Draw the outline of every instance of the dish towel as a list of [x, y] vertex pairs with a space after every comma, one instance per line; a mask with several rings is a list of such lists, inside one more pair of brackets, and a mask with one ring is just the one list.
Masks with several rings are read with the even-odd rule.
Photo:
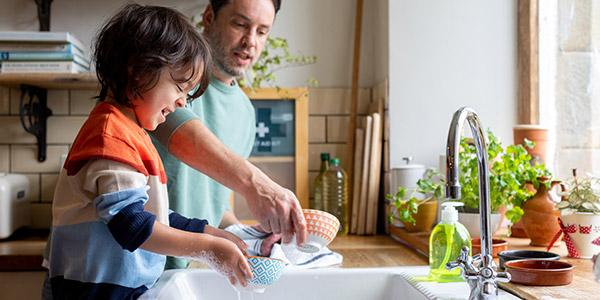
[[[297, 250], [295, 246], [295, 237], [292, 243], [283, 245], [278, 243], [274, 244], [271, 253], [270, 258], [280, 259], [289, 264], [285, 267], [291, 269], [305, 269], [329, 267], [337, 267], [341, 266], [343, 259], [342, 255], [332, 251], [326, 247], [315, 253], [307, 253]], [[249, 246], [246, 250], [249, 256], [261, 256], [260, 251], [263, 240], [271, 234], [264, 233], [244, 224], [233, 224], [224, 229], [239, 237]]]

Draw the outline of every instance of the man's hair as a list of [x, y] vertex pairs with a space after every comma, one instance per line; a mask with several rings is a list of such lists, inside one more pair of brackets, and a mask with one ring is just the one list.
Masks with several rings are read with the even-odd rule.
[[[229, 0], [210, 0], [210, 3], [212, 7], [215, 17], [217, 16], [221, 8], [229, 3]], [[279, 11], [281, 4], [281, 0], [272, 0], [273, 5], [275, 10], [275, 15]]]
[[143, 6], [136, 4], [127, 4], [103, 26], [97, 35], [94, 51], [94, 56], [97, 76], [102, 88], [98, 97], [102, 102], [110, 89], [116, 102], [131, 108], [131, 100], [136, 98], [156, 85], [163, 71], [179, 71], [185, 68], [192, 71], [188, 78], [172, 78], [179, 83], [184, 83], [197, 76], [196, 71], [198, 67], [202, 68], [201, 80], [198, 87], [187, 99], [194, 99], [201, 95], [206, 89], [210, 81], [212, 60], [209, 46], [202, 34], [192, 25], [184, 15], [170, 8], [155, 6]]

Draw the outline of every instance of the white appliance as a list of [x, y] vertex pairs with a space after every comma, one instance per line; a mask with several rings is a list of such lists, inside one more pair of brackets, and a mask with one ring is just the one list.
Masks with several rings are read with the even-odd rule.
[[22, 227], [30, 225], [30, 204], [29, 200], [30, 194], [30, 188], [29, 181], [26, 176], [19, 174], [14, 174], [0, 173], [0, 240], [9, 237], [16, 230]]

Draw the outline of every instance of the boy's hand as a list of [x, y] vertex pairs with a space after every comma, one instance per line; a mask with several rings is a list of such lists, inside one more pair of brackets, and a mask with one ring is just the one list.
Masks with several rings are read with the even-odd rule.
[[227, 277], [232, 285], [236, 285], [236, 283], [240, 283], [244, 287], [248, 286], [246, 279], [252, 279], [253, 277], [249, 266], [246, 259], [236, 244], [227, 239], [219, 237], [215, 237], [212, 242], [211, 246], [213, 257], [208, 257], [206, 258], [209, 265], [223, 276]]
[[247, 250], [248, 246], [244, 241], [234, 234], [228, 231], [210, 226], [211, 225], [206, 225], [204, 231], [204, 233], [212, 235], [216, 237], [218, 237], [226, 239], [234, 243], [240, 250], [244, 255], [247, 255], [246, 248]]

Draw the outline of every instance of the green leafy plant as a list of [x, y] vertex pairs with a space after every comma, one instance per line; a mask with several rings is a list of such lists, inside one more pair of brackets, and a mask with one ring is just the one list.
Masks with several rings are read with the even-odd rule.
[[[549, 188], [550, 180], [542, 182], [537, 178], [544, 176], [552, 176], [543, 164], [531, 165], [531, 157], [523, 145], [511, 145], [504, 149], [498, 138], [488, 128], [487, 132], [488, 142], [487, 146], [490, 177], [490, 199], [492, 211], [496, 211], [504, 205], [507, 209], [506, 216], [512, 223], [518, 222], [523, 214], [521, 207], [524, 201], [530, 198], [534, 193], [527, 188], [525, 184], [530, 183], [537, 190], [540, 184], [544, 184]], [[462, 150], [459, 154], [459, 165], [460, 181], [462, 197], [459, 201], [463, 202], [466, 208], [479, 208], [479, 192], [478, 169], [475, 146], [470, 143], [464, 137], [461, 141]], [[529, 148], [533, 147], [535, 143], [525, 139], [525, 146]]]
[[[413, 216], [414, 214], [418, 213], [418, 207], [422, 204], [433, 199], [440, 200], [444, 197], [444, 192], [443, 190], [445, 183], [444, 177], [436, 170], [430, 170], [426, 179], [418, 179], [416, 188], [408, 196], [406, 188], [398, 187], [398, 191], [395, 195], [389, 194], [386, 195], [386, 199], [393, 202], [391, 203], [396, 207], [399, 217], [403, 222], [415, 224], [416, 222]], [[425, 198], [420, 200], [415, 197], [415, 192], [426, 196]], [[395, 212], [393, 210], [389, 215], [390, 222], [393, 223], [394, 221], [393, 217]]]
[[[290, 52], [287, 39], [278, 37], [268, 37], [261, 54], [254, 65], [250, 68], [238, 82], [243, 87], [249, 88], [252, 92], [266, 84], [277, 89], [277, 93], [282, 89], [274, 83], [276, 82], [275, 72], [285, 68], [301, 66], [317, 63], [317, 56], [304, 55], [301, 53], [294, 55]], [[196, 27], [203, 30], [202, 15], [199, 16], [200, 21], [196, 21], [192, 16], [192, 23], [196, 24]], [[315, 87], [318, 86], [318, 81], [314, 78], [307, 79], [307, 85]]]
[[562, 199], [556, 206], [560, 211], [562, 215], [570, 215], [577, 212], [600, 213], [600, 178], [590, 175], [584, 178], [577, 178], [576, 173], [576, 168], [573, 171], [573, 178], [568, 183], [572, 188], [568, 191], [561, 193]]

